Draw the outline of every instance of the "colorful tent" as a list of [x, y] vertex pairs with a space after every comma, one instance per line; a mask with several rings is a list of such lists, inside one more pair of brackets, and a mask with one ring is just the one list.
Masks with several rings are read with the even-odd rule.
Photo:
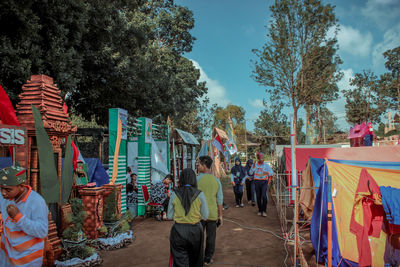
[[[306, 164], [309, 158], [331, 159], [342, 160], [373, 161], [386, 161], [391, 162], [400, 161], [400, 146], [384, 146], [382, 147], [363, 147], [341, 148], [296, 148], [296, 167], [298, 171], [302, 171], [306, 168]], [[284, 148], [286, 170], [290, 172], [291, 164], [291, 155], [290, 148]]]
[[[400, 190], [400, 170], [386, 169], [382, 164], [381, 168], [368, 167], [365, 162], [358, 164], [364, 166], [354, 166], [327, 160], [318, 172], [322, 182], [317, 194], [311, 222], [311, 238], [318, 262], [326, 262], [327, 254], [327, 198], [328, 194], [326, 180], [327, 175], [331, 175], [332, 181], [333, 225], [333, 236], [332, 240], [333, 246], [332, 261], [334, 266], [385, 266], [385, 264], [400, 265], [400, 250], [393, 248], [387, 237], [388, 226], [386, 218], [400, 215], [400, 205], [396, 204], [390, 204], [392, 214], [384, 213], [382, 205], [376, 204], [380, 194], [379, 188], [391, 186]], [[390, 203], [394, 203], [394, 195], [386, 200]], [[383, 203], [386, 196], [382, 195]]]

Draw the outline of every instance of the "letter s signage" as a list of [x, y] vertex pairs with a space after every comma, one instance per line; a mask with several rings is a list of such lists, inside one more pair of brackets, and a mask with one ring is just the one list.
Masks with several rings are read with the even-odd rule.
[[12, 146], [16, 146], [25, 145], [26, 139], [26, 132], [25, 128], [16, 126], [2, 125], [0, 125], [0, 145]]

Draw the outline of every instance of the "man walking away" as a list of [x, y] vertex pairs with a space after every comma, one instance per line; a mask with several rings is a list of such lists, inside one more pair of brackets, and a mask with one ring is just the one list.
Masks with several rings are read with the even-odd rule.
[[268, 179], [270, 175], [271, 177], [274, 173], [270, 166], [264, 160], [264, 154], [258, 151], [257, 156], [257, 162], [255, 162], [249, 172], [249, 174], [254, 174], [254, 179], [257, 202], [258, 210], [258, 215], [265, 217], [267, 216], [266, 210], [267, 206], [267, 199]]
[[209, 210], [209, 216], [207, 220], [202, 222], [204, 229], [206, 233], [206, 246], [204, 256], [204, 262], [206, 266], [214, 261], [212, 259], [215, 249], [216, 232], [217, 224], [221, 226], [223, 222], [222, 215], [222, 209], [223, 200], [222, 187], [220, 181], [216, 177], [211, 174], [211, 168], [213, 161], [210, 156], [201, 156], [198, 161], [198, 170], [200, 174], [197, 178], [198, 185], [198, 189], [202, 191], [206, 198], [207, 203]]

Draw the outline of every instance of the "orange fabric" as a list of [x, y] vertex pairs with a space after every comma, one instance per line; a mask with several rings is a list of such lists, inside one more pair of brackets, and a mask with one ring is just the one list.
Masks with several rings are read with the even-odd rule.
[[5, 237], [5, 241], [6, 241], [8, 246], [13, 249], [19, 252], [21, 252], [43, 241], [44, 241], [44, 239], [36, 238], [31, 239], [25, 242], [15, 246], [12, 246], [9, 241], [6, 235]]
[[25, 202], [26, 202], [26, 201], [30, 194], [32, 190], [32, 188], [30, 186], [26, 185], [25, 186], [27, 189], [28, 187], [28, 192], [27, 193], [24, 197], [24, 198], [19, 201]]
[[13, 219], [13, 220], [17, 222], [21, 219], [23, 215], [19, 212]]
[[[400, 161], [400, 146], [385, 146], [381, 147], [362, 147], [340, 148], [296, 148], [296, 169], [302, 171], [306, 168], [306, 164], [310, 157], [315, 158], [324, 158], [342, 160], [348, 160], [369, 161], [386, 161], [391, 162]], [[290, 171], [291, 165], [291, 153], [290, 148], [284, 148], [286, 165], [286, 170]]]
[[20, 259], [9, 258], [7, 251], [3, 242], [0, 242], [0, 246], [1, 248], [4, 252], [9, 262], [15, 265], [22, 265], [27, 264], [39, 258], [43, 257], [44, 253], [44, 250], [42, 249], [34, 252], [26, 256], [19, 258]]
[[[332, 198], [336, 220], [336, 224], [339, 244], [341, 255], [346, 259], [356, 262], [358, 262], [359, 258], [357, 247], [357, 243], [356, 236], [350, 232], [350, 226], [353, 204], [362, 168], [363, 167], [353, 166], [328, 161], [327, 164], [329, 172], [332, 178], [332, 190], [336, 190], [336, 197]], [[400, 188], [400, 170], [391, 170], [371, 168], [365, 168], [379, 186], [390, 186]], [[383, 266], [382, 261], [384, 256], [386, 240], [386, 234], [384, 231], [380, 231], [379, 237], [368, 236], [369, 243], [372, 255], [372, 266]]]
[[27, 236], [27, 234], [25, 232], [21, 231], [10, 231], [10, 230], [6, 225], [4, 228], [6, 233], [8, 237], [13, 239], [16, 238]]

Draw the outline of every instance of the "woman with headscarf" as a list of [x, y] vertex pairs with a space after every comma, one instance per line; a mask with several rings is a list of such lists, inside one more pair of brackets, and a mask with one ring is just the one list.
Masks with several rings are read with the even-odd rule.
[[246, 177], [245, 179], [246, 189], [248, 204], [252, 204], [252, 206], [255, 206], [255, 196], [254, 198], [255, 192], [254, 175], [253, 173], [251, 176], [249, 172], [253, 164], [253, 160], [251, 159], [249, 159], [246, 163], [245, 169]]
[[231, 172], [231, 181], [233, 186], [233, 190], [235, 195], [236, 207], [242, 207], [244, 206], [242, 202], [243, 192], [244, 179], [246, 175], [246, 174], [245, 170], [241, 164], [241, 160], [238, 156], [235, 160], [235, 165], [232, 167]]
[[179, 187], [171, 194], [167, 216], [175, 221], [171, 229], [170, 236], [170, 248], [173, 260], [173, 267], [196, 267], [203, 266], [203, 228], [200, 221], [208, 218], [209, 212], [204, 193], [197, 189], [197, 182], [195, 172], [191, 169], [187, 168], [182, 171], [179, 181]]

